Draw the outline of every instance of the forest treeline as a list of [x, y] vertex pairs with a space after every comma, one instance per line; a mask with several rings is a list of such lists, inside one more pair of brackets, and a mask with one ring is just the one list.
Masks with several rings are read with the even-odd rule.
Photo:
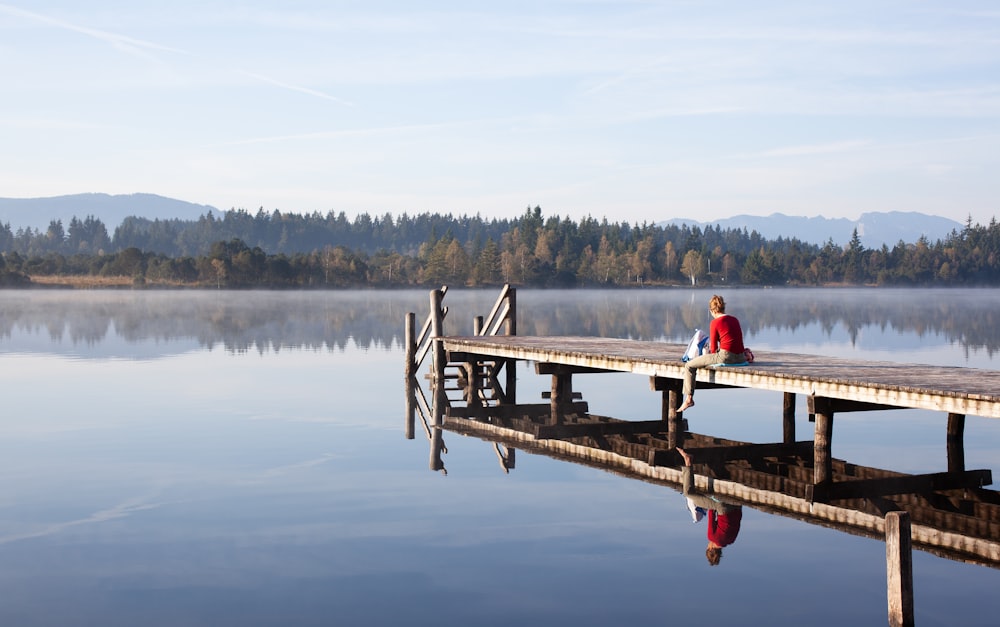
[[987, 227], [968, 221], [963, 229], [935, 242], [921, 240], [873, 249], [863, 246], [857, 233], [844, 246], [829, 240], [822, 247], [792, 238], [765, 239], [754, 230], [666, 226], [544, 216], [536, 205], [514, 220], [432, 214], [372, 217], [363, 213], [350, 221], [344, 213], [300, 215], [232, 210], [217, 218], [210, 213], [196, 220], [153, 220], [129, 217], [110, 236], [104, 223], [92, 216], [72, 219], [67, 229], [56, 219], [45, 232], [0, 225], [0, 278], [8, 285], [28, 285], [32, 276], [130, 277], [134, 284], [176, 284], [221, 287], [397, 287], [439, 285], [489, 286], [503, 284], [559, 287], [693, 284], [762, 285], [1000, 285], [1000, 228], [994, 219]]

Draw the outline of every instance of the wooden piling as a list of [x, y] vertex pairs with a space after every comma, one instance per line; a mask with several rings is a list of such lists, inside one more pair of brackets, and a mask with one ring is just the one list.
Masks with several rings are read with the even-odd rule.
[[446, 471], [442, 457], [443, 445], [443, 429], [439, 426], [435, 426], [431, 434], [431, 440], [429, 468], [435, 471]]
[[814, 402], [815, 414], [814, 445], [814, 484], [818, 486], [827, 484], [833, 480], [831, 451], [833, 420], [834, 414], [828, 399], [822, 398], [815, 398]]
[[442, 302], [444, 295], [444, 290], [432, 290], [430, 294], [431, 338], [433, 345], [433, 385], [432, 430], [431, 437], [432, 441], [430, 465], [432, 470], [443, 470], [444, 466], [441, 459], [442, 441], [442, 428], [446, 407], [448, 403], [445, 391], [445, 381], [444, 372], [447, 362], [444, 346], [442, 342], [444, 310], [442, 308]]
[[[516, 359], [507, 359], [504, 364], [505, 378], [506, 379], [504, 388], [506, 401], [512, 404], [516, 404]], [[517, 327], [516, 320], [517, 316], [516, 295], [516, 288], [511, 287], [507, 287], [507, 296], [508, 312], [505, 324], [505, 331], [508, 336], [517, 336]]]
[[404, 435], [405, 439], [411, 440], [415, 438], [415, 424], [417, 407], [416, 392], [416, 380], [411, 377], [406, 379], [406, 417]]
[[666, 378], [653, 376], [650, 380], [650, 388], [661, 393], [661, 420], [667, 425], [667, 437], [669, 450], [682, 445], [684, 438], [684, 423], [682, 413], [677, 411], [677, 407], [681, 404], [683, 382], [679, 379]]
[[[481, 392], [482, 387], [481, 372], [481, 363], [476, 361], [467, 361], [464, 365], [466, 385], [465, 386], [465, 399], [468, 406], [483, 406], [484, 402]], [[473, 319], [473, 335], [481, 335], [484, 323], [484, 316], [475, 316]]]
[[414, 439], [415, 435], [416, 396], [415, 371], [416, 342], [415, 335], [415, 315], [412, 311], [406, 314], [404, 340], [406, 355], [405, 371], [404, 375], [406, 392], [405, 428], [404, 433], [406, 439]]
[[965, 415], [963, 414], [949, 413], [947, 425], [947, 463], [949, 472], [961, 472], [965, 471], [964, 437]]
[[505, 322], [505, 334], [509, 336], [517, 335], [516, 312], [517, 314], [516, 299], [516, 288], [507, 287], [507, 297], [506, 295], [508, 311]]
[[672, 449], [683, 444], [683, 430], [681, 427], [682, 413], [677, 411], [677, 407], [680, 405], [682, 397], [682, 382], [675, 380], [670, 380], [662, 394], [662, 401], [665, 405], [663, 409], [662, 413], [666, 420], [667, 424], [668, 448]]
[[417, 347], [416, 344], [416, 320], [415, 313], [411, 312], [406, 313], [404, 335], [404, 341], [406, 354], [405, 375], [407, 378], [415, 376], [415, 360]]
[[909, 514], [904, 511], [894, 511], [887, 514], [885, 518], [888, 618], [890, 627], [912, 627], [914, 622], [912, 567], [911, 527]]
[[783, 443], [794, 443], [796, 438], [795, 427], [795, 417], [796, 393], [785, 392], [783, 400]]
[[444, 380], [444, 372], [446, 364], [446, 358], [444, 346], [440, 340], [443, 335], [443, 317], [442, 302], [444, 294], [443, 290], [432, 290], [430, 294], [431, 340], [433, 344], [433, 374], [436, 387], [442, 387]]
[[434, 387], [433, 395], [432, 424], [430, 436], [431, 440], [430, 461], [430, 466], [431, 470], [440, 471], [444, 471], [444, 464], [442, 458], [442, 453], [444, 449], [443, 440], [443, 433], [444, 415], [448, 404], [448, 400], [445, 391], [443, 378], [438, 380]]
[[566, 409], [573, 402], [573, 397], [572, 374], [568, 372], [558, 372], [551, 375], [551, 387], [550, 396], [551, 416], [552, 424], [562, 424]]

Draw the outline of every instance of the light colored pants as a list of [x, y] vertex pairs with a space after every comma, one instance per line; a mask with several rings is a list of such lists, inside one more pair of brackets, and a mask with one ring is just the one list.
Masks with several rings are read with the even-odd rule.
[[683, 384], [683, 396], [693, 396], [696, 383], [696, 369], [722, 363], [730, 364], [735, 363], [741, 363], [745, 361], [745, 353], [733, 353], [726, 350], [720, 350], [715, 353], [707, 353], [690, 360], [685, 363], [685, 370]]

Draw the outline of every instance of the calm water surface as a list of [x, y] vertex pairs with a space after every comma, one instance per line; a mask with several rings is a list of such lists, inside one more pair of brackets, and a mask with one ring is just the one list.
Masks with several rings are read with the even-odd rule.
[[[4, 291], [0, 293], [0, 370], [4, 401], [0, 429], [0, 625], [664, 625], [688, 622], [787, 625], [885, 624], [885, 548], [882, 542], [744, 508], [742, 531], [716, 568], [705, 562], [705, 527], [692, 522], [683, 497], [674, 490], [519, 451], [516, 469], [503, 473], [490, 443], [447, 433], [446, 475], [428, 470], [428, 441], [404, 439], [403, 323], [406, 312], [428, 313], [428, 292], [90, 292]], [[996, 369], [1000, 339], [1000, 293], [986, 290], [734, 290], [723, 292], [759, 359], [774, 350]], [[593, 335], [685, 342], [696, 327], [707, 328], [709, 291], [677, 290], [543, 292], [519, 290], [519, 333]], [[914, 473], [946, 470], [944, 416], [916, 410], [838, 415], [833, 454], [855, 463]], [[995, 625], [999, 571], [914, 552], [915, 617], [919, 625]], [[780, 394], [741, 390], [701, 394], [689, 416], [693, 431], [760, 442], [781, 440]], [[595, 413], [630, 419], [658, 418], [660, 398], [642, 376], [600, 375], [573, 380]], [[1000, 422], [969, 416], [966, 428], [966, 466], [1000, 471]], [[488, 313], [497, 293], [451, 289], [446, 333], [469, 333], [472, 316]], [[519, 368], [518, 399], [538, 399], [550, 381]], [[803, 414], [797, 429], [808, 438], [812, 428]]]

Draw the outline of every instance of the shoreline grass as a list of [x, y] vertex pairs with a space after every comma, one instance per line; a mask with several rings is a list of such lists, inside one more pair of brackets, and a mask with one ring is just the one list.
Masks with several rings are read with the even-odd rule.
[[200, 288], [205, 286], [199, 283], [189, 283], [178, 281], [171, 281], [143, 280], [138, 282], [130, 276], [102, 276], [80, 275], [30, 275], [30, 286], [56, 288], [79, 289], [138, 288], [142, 289], [157, 288]]

